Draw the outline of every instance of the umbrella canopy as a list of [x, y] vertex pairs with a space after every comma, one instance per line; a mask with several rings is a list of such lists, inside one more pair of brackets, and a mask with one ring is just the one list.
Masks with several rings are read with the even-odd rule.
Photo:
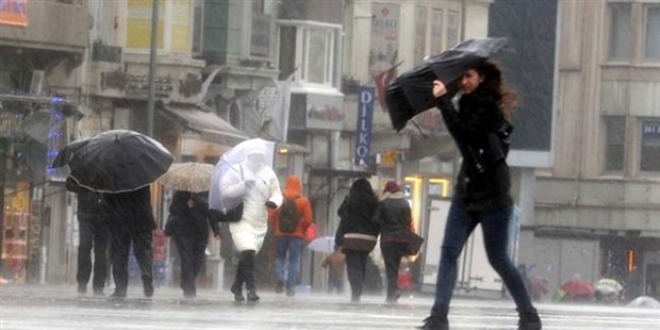
[[226, 173], [233, 171], [238, 171], [236, 165], [244, 161], [249, 153], [256, 150], [261, 150], [265, 155], [265, 166], [273, 167], [274, 158], [274, 151], [275, 143], [270, 141], [264, 140], [259, 138], [255, 138], [239, 143], [231, 149], [224, 153], [217, 163], [214, 170], [211, 180], [211, 185], [209, 195], [209, 208], [225, 212], [231, 209], [241, 203], [242, 198], [223, 198], [220, 185]]
[[201, 192], [208, 191], [210, 188], [212, 174], [214, 169], [213, 165], [201, 163], [178, 163], [172, 165], [166, 173], [158, 179], [158, 182], [166, 187], [178, 190], [193, 192]]
[[133, 131], [123, 130], [113, 130], [98, 134], [79, 147], [73, 154], [67, 164], [71, 170], [70, 177], [85, 188], [99, 192], [116, 193], [132, 191], [141, 188], [150, 184], [167, 171], [173, 161], [173, 156], [157, 141], [145, 135]]
[[68, 163], [76, 152], [82, 147], [89, 142], [89, 139], [83, 139], [81, 140], [73, 141], [61, 150], [59, 151], [57, 155], [54, 159], [51, 165], [52, 168], [57, 168], [62, 167], [68, 164]]
[[331, 236], [325, 236], [314, 239], [306, 246], [313, 251], [323, 253], [332, 253], [334, 250], [335, 242], [335, 238]]
[[595, 289], [593, 285], [589, 281], [577, 280], [572, 280], [565, 283], [561, 286], [561, 290], [565, 291], [568, 296], [575, 297], [589, 297], [595, 295]]
[[408, 121], [419, 113], [434, 107], [437, 103], [432, 94], [432, 82], [437, 79], [443, 82], [447, 87], [447, 94], [451, 96], [458, 92], [460, 79], [463, 73], [502, 49], [506, 44], [506, 38], [482, 38], [468, 40], [443, 53], [429, 58], [421, 65], [401, 75], [388, 86], [386, 92], [386, 100], [393, 128], [399, 131], [404, 128]]
[[601, 278], [596, 284], [595, 290], [602, 293], [607, 294], [616, 294], [620, 293], [623, 289], [623, 286], [617, 281], [613, 279], [607, 278]]

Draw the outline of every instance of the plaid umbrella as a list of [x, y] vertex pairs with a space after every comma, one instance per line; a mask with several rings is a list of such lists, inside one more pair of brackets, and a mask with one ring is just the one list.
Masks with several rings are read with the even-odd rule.
[[211, 179], [214, 169], [213, 165], [201, 163], [178, 163], [172, 165], [166, 173], [161, 177], [157, 181], [166, 187], [178, 190], [193, 192], [202, 192], [210, 190]]

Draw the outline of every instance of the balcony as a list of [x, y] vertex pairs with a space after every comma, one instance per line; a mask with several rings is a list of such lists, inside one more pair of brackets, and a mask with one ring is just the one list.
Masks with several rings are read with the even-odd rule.
[[68, 52], [82, 52], [87, 46], [89, 22], [88, 2], [84, 0], [54, 0], [50, 1], [27, 1], [27, 25], [22, 21], [17, 21], [15, 26], [9, 25], [0, 25], [0, 45]]

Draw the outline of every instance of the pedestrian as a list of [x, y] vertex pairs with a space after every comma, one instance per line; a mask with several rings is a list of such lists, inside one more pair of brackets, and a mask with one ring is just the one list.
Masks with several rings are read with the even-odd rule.
[[322, 263], [322, 268], [328, 268], [329, 273], [328, 280], [328, 293], [332, 293], [334, 291], [339, 294], [343, 293], [344, 275], [344, 270], [346, 267], [346, 256], [342, 251], [340, 247], [335, 245], [334, 252], [327, 256]]
[[254, 269], [256, 253], [260, 250], [268, 229], [268, 220], [267, 207], [273, 209], [278, 208], [282, 201], [282, 195], [277, 177], [271, 167], [266, 165], [265, 160], [266, 149], [264, 145], [258, 144], [252, 149], [246, 150], [245, 160], [233, 166], [221, 180], [220, 188], [225, 198], [241, 198], [243, 203], [243, 213], [240, 220], [229, 225], [234, 247], [240, 255], [234, 282], [231, 287], [231, 291], [234, 295], [235, 301], [242, 301], [246, 300], [242, 290], [244, 283], [247, 290], [247, 300], [253, 302], [260, 299], [256, 292], [255, 269]]
[[384, 189], [380, 204], [380, 209], [378, 213], [378, 219], [381, 227], [380, 246], [382, 255], [384, 260], [387, 280], [387, 291], [386, 302], [395, 303], [400, 296], [397, 282], [401, 258], [407, 255], [409, 238], [412, 226], [412, 221], [411, 208], [400, 187], [395, 181], [388, 181]]
[[[286, 283], [286, 296], [295, 296], [295, 285], [297, 284], [299, 269], [299, 264], [306, 233], [313, 221], [313, 216], [310, 202], [308, 198], [302, 194], [300, 179], [295, 174], [288, 177], [284, 195], [284, 200], [280, 208], [276, 210], [271, 218], [271, 224], [274, 231], [276, 250], [276, 273], [277, 279], [275, 291], [279, 293], [283, 292], [284, 286]], [[285, 269], [288, 274], [285, 277]], [[288, 268], [285, 267], [288, 261]]]
[[149, 298], [154, 295], [153, 278], [152, 231], [157, 228], [152, 211], [150, 186], [146, 186], [129, 192], [106, 194], [106, 199], [110, 215], [112, 272], [115, 284], [115, 290], [111, 297], [122, 299], [126, 297], [128, 284], [128, 267], [131, 245], [140, 270], [144, 295]]
[[374, 218], [378, 209], [378, 200], [368, 180], [361, 178], [353, 183], [347, 196], [338, 210], [340, 221], [335, 237], [336, 244], [340, 246], [346, 257], [348, 279], [351, 287], [351, 302], [359, 302], [363, 292], [366, 273], [367, 261], [370, 252], [374, 249], [379, 231], [378, 223]]
[[[65, 183], [66, 189], [77, 194], [77, 218], [79, 226], [78, 266], [76, 278], [78, 285], [78, 293], [83, 294], [87, 294], [87, 285], [93, 270], [92, 290], [95, 296], [104, 296], [103, 292], [108, 273], [108, 261], [110, 233], [104, 197], [102, 193], [98, 193], [80, 186], [76, 181], [69, 177]], [[93, 249], [94, 259], [93, 266], [91, 255]]]
[[438, 105], [448, 130], [454, 139], [463, 158], [447, 220], [436, 283], [435, 300], [430, 316], [425, 319], [421, 330], [449, 330], [447, 315], [457, 276], [457, 260], [467, 239], [477, 225], [481, 223], [489, 262], [499, 275], [515, 301], [519, 315], [518, 330], [541, 330], [541, 321], [526, 289], [523, 280], [508, 255], [508, 234], [513, 202], [510, 192], [511, 180], [506, 158], [509, 150], [510, 134], [513, 128], [509, 121], [507, 107], [515, 104], [513, 94], [503, 86], [502, 74], [496, 63], [485, 61], [462, 74], [460, 85], [462, 95], [458, 103], [460, 112], [455, 109], [451, 99], [446, 94], [446, 86], [438, 80], [433, 82], [433, 95], [438, 101]]
[[169, 208], [170, 216], [165, 228], [165, 235], [174, 237], [175, 243], [180, 256], [181, 268], [181, 281], [180, 286], [183, 291], [184, 298], [193, 298], [197, 297], [195, 280], [203, 264], [209, 235], [209, 226], [210, 226], [216, 239], [220, 234], [220, 230], [218, 222], [211, 218], [208, 205], [207, 192], [195, 193], [184, 191], [176, 191], [173, 195], [172, 201]]

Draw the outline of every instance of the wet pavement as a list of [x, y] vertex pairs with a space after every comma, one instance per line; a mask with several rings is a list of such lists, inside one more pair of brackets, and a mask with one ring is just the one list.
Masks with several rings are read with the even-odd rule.
[[[180, 290], [172, 288], [158, 288], [153, 299], [142, 298], [140, 288], [131, 286], [128, 298], [122, 301], [78, 295], [73, 286], [3, 285], [0, 289], [0, 330], [63, 329], [240, 329], [278, 329], [414, 329], [427, 314], [432, 301], [430, 297], [404, 297], [397, 305], [385, 304], [382, 297], [365, 297], [360, 304], [348, 303], [349, 296], [301, 295], [291, 298], [266, 292], [261, 293], [262, 301], [255, 303], [233, 303], [230, 292], [200, 291], [198, 299], [190, 300], [181, 298]], [[608, 306], [557, 304], [537, 304], [546, 330], [604, 330], [608, 329], [629, 330], [647, 330], [660, 329], [660, 310]], [[505, 300], [481, 300], [456, 298], [452, 304], [450, 319], [451, 329], [516, 329], [517, 317], [512, 302]]]

